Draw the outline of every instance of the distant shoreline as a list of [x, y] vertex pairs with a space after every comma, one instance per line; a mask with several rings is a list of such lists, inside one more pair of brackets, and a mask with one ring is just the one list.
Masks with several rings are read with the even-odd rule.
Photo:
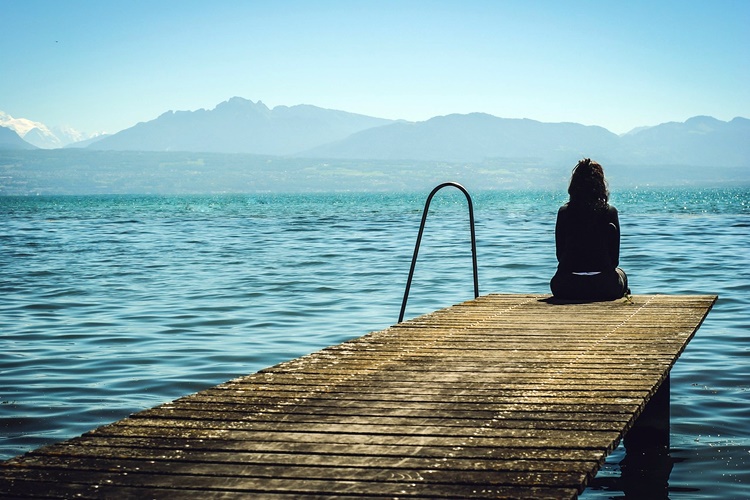
[[[449, 180], [462, 183], [470, 190], [499, 190], [560, 189], [568, 183], [571, 165], [563, 161], [555, 162], [529, 158], [498, 158], [472, 162], [389, 160], [357, 160], [281, 157], [246, 154], [172, 152], [100, 151], [66, 149], [62, 150], [0, 151], [0, 195], [181, 194], [320, 192], [392, 192], [423, 191]], [[750, 186], [750, 167], [667, 165], [618, 165], [604, 163], [612, 187], [719, 187]]]

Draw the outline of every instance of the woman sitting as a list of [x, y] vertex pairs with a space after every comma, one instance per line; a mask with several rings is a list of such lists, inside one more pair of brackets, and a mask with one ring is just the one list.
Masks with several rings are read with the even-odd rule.
[[568, 189], [569, 201], [558, 210], [555, 233], [558, 268], [550, 283], [551, 291], [556, 298], [571, 300], [614, 300], [630, 293], [626, 273], [618, 267], [619, 263], [620, 229], [617, 209], [608, 203], [609, 193], [601, 164], [585, 158], [577, 164], [573, 171]]

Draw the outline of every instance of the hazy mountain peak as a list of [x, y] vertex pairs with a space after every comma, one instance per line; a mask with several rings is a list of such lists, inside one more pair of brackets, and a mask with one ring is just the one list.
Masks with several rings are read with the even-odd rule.
[[705, 115], [697, 115], [686, 120], [685, 123], [688, 124], [715, 124], [726, 123], [713, 117]]
[[0, 150], [13, 150], [36, 149], [36, 147], [25, 141], [24, 141], [14, 129], [0, 125]]
[[706, 133], [711, 132], [717, 128], [728, 123], [709, 116], [696, 116], [690, 118], [684, 122], [684, 125], [694, 132]]
[[641, 127], [632, 128], [634, 129], [619, 135], [624, 136], [635, 135], [652, 127], [650, 126], [639, 126]]
[[235, 96], [217, 105], [214, 109], [214, 111], [222, 111], [229, 110], [243, 112], [255, 111], [256, 112], [267, 113], [271, 111], [263, 102], [259, 100], [255, 103], [251, 100], [246, 99], [241, 97]]

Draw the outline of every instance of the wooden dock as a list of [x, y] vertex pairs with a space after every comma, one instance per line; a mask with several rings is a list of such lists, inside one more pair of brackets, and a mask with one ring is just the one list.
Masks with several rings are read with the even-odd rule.
[[405, 322], [138, 413], [65, 442], [51, 445], [0, 464], [0, 497], [153, 498], [575, 498], [636, 421], [714, 304], [716, 296], [637, 296], [612, 302], [559, 304], [541, 295], [488, 295]]

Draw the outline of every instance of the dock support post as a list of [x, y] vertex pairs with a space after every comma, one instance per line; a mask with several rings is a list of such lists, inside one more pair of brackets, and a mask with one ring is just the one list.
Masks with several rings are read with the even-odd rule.
[[668, 499], [668, 483], [673, 464], [670, 453], [670, 379], [669, 374], [647, 404], [642, 413], [623, 439], [627, 455], [620, 464], [623, 490], [629, 498], [643, 498]]
[[658, 448], [668, 451], [670, 444], [670, 378], [668, 374], [659, 388], [649, 401], [644, 410], [624, 438], [624, 444], [627, 451], [639, 452], [645, 449], [654, 449]]

